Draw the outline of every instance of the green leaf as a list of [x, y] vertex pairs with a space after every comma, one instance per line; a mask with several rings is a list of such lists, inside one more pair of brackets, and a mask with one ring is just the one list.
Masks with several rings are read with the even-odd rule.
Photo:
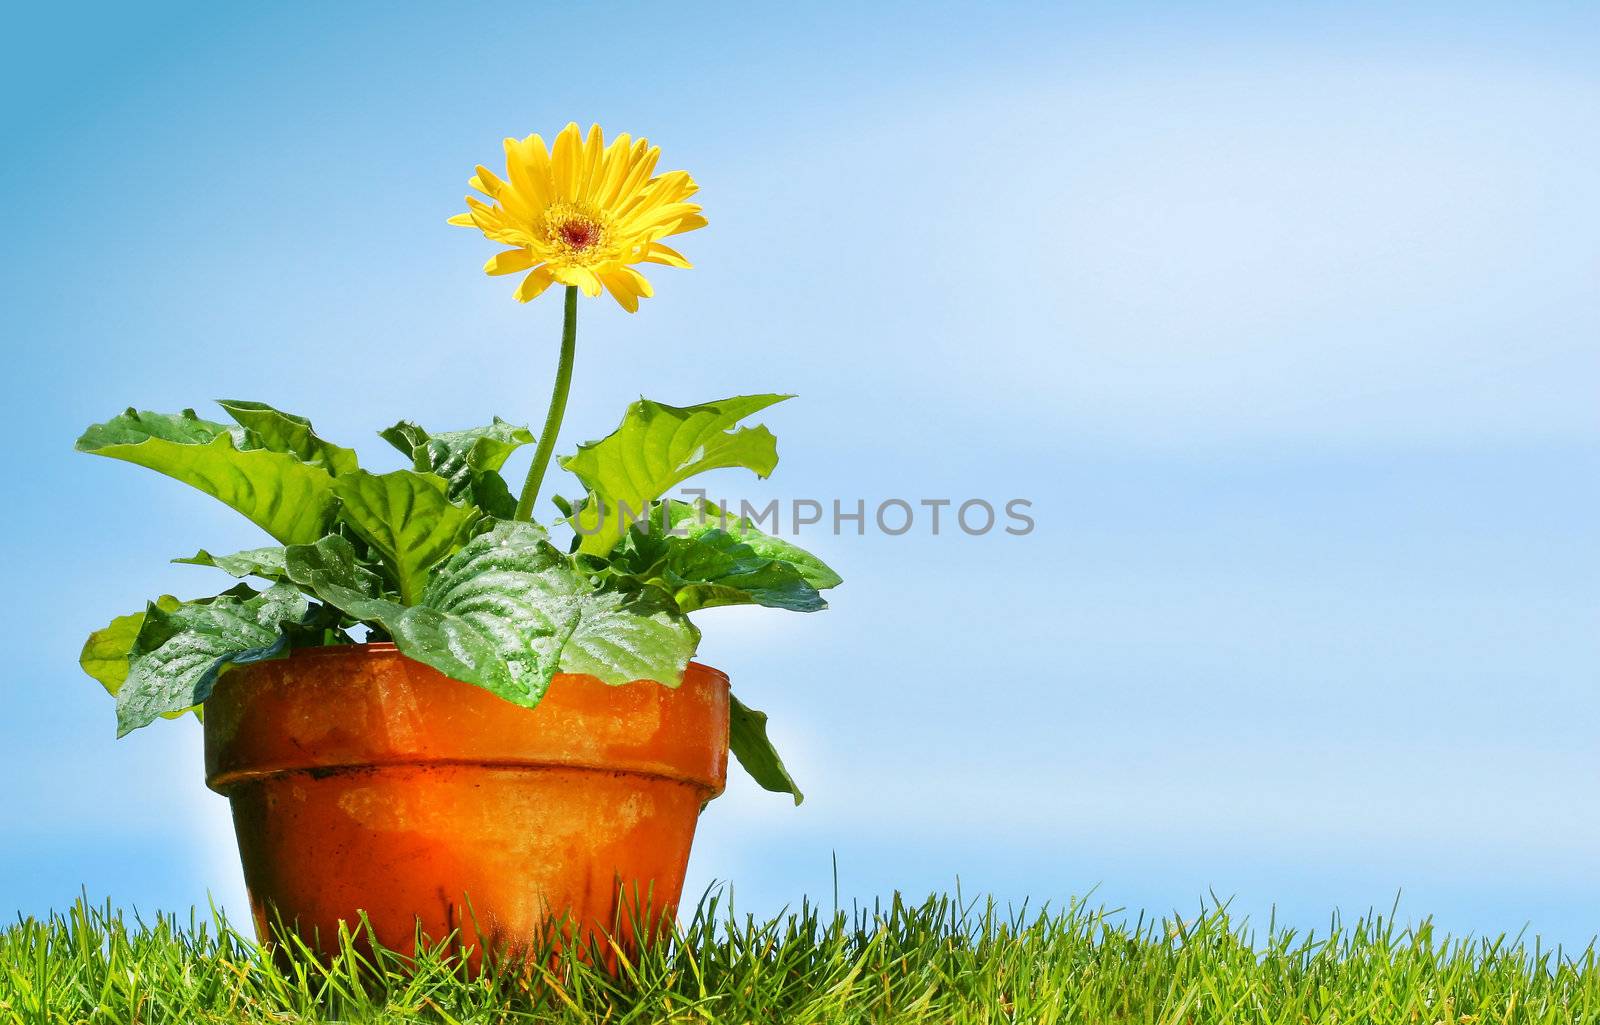
[[473, 471], [470, 483], [465, 492], [473, 503], [492, 517], [499, 519], [514, 519], [517, 501], [503, 477], [495, 470]]
[[598, 592], [549, 541], [543, 529], [533, 524], [509, 521], [476, 538], [434, 572], [420, 602], [408, 607], [379, 597], [358, 578], [353, 548], [338, 536], [290, 549], [286, 561], [291, 578], [356, 619], [375, 623], [389, 633], [402, 652], [456, 679], [483, 687], [519, 705], [532, 707], [542, 696], [559, 665], [562, 671], [591, 673], [609, 682], [656, 678], [675, 686], [699, 636], [664, 594]]
[[131, 462], [160, 472], [190, 485], [241, 512], [282, 544], [308, 543], [323, 535], [331, 522], [337, 502], [332, 489], [333, 479], [326, 471], [289, 454], [259, 447], [244, 427], [233, 428], [201, 419], [191, 409], [176, 415], [130, 410], [109, 421], [89, 428], [77, 441], [77, 450]]
[[[79, 662], [85, 672], [104, 686], [110, 695], [115, 696], [128, 675], [128, 660], [130, 651], [146, 616], [144, 610], [127, 615], [116, 617], [105, 627], [90, 634], [81, 651]], [[162, 595], [153, 602], [158, 609], [169, 612], [177, 608], [181, 602], [171, 595]]]
[[458, 680], [483, 687], [519, 705], [531, 707], [542, 697], [554, 672], [560, 645], [576, 626], [577, 610], [541, 599], [546, 593], [570, 590], [573, 576], [566, 558], [549, 545], [543, 530], [532, 524], [507, 524], [474, 540], [436, 572], [423, 603], [407, 606], [376, 596], [369, 583], [360, 578], [350, 543], [336, 536], [289, 550], [287, 562], [291, 578], [354, 618], [381, 625], [404, 654]]
[[665, 593], [598, 591], [549, 540], [544, 530], [536, 525], [518, 522], [498, 524], [494, 530], [475, 539], [433, 577], [421, 604], [470, 622], [519, 659], [525, 652], [537, 659], [544, 684], [555, 671], [590, 674], [612, 684], [649, 679], [676, 687], [698, 640], [698, 631], [675, 609]]
[[335, 479], [334, 490], [342, 504], [340, 515], [351, 528], [378, 553], [395, 577], [403, 605], [416, 604], [427, 584], [429, 570], [462, 547], [483, 515], [475, 506], [454, 504], [448, 497], [446, 482], [435, 474], [403, 470], [377, 475], [358, 470]]
[[559, 672], [591, 675], [608, 684], [618, 685], [636, 681], [653, 681], [672, 688], [681, 684], [682, 675], [699, 642], [700, 633], [682, 614], [669, 593], [651, 586], [635, 592], [611, 590], [579, 591], [575, 597], [580, 610], [577, 624], [560, 650]]
[[272, 546], [236, 552], [230, 555], [216, 556], [202, 548], [192, 557], [172, 559], [172, 563], [217, 568], [237, 578], [254, 576], [273, 581], [285, 580], [284, 554], [286, 549], [282, 546]]
[[[725, 515], [721, 509], [704, 501], [689, 503], [674, 500], [665, 503], [667, 520], [672, 532], [694, 538], [718, 530], [726, 532], [751, 547], [758, 555], [793, 566], [810, 586], [820, 591], [835, 587], [842, 583], [842, 578], [821, 559], [797, 545], [783, 539], [763, 533], [749, 520], [730, 513]], [[661, 505], [651, 515], [651, 529], [659, 529], [662, 521]]]
[[382, 581], [378, 576], [359, 563], [356, 551], [348, 538], [335, 534], [321, 539], [313, 545], [290, 546], [285, 551], [285, 571], [288, 579], [357, 619], [376, 620], [379, 616], [362, 614], [358, 610], [363, 602], [377, 600], [383, 603], [365, 611], [389, 613], [389, 607], [405, 608], [382, 597]]
[[764, 479], [777, 464], [776, 441], [764, 426], [732, 429], [739, 420], [792, 396], [780, 395], [737, 396], [691, 407], [675, 407], [642, 399], [630, 405], [618, 429], [602, 440], [581, 445], [577, 453], [560, 461], [589, 487], [589, 496], [571, 521], [581, 538], [579, 551], [602, 556], [615, 546], [627, 529], [626, 518], [644, 513], [652, 501], [677, 484], [700, 472], [723, 467], [746, 467]]
[[278, 410], [267, 404], [243, 400], [217, 400], [218, 404], [238, 423], [249, 431], [260, 447], [294, 455], [304, 462], [324, 469], [335, 476], [357, 470], [357, 457], [354, 451], [326, 441], [317, 435], [308, 419]]
[[440, 433], [429, 436], [423, 446], [428, 468], [453, 483], [463, 479], [466, 471], [499, 470], [517, 449], [534, 441], [534, 437], [526, 427], [514, 425], [496, 417], [490, 425], [466, 430]]
[[412, 460], [415, 471], [435, 473], [447, 482], [447, 493], [452, 500], [468, 500], [499, 518], [511, 518], [516, 502], [499, 472], [513, 451], [535, 440], [527, 428], [513, 425], [497, 417], [489, 426], [430, 435], [425, 429], [411, 421], [401, 421], [379, 434]]
[[390, 427], [379, 432], [379, 436], [388, 442], [409, 459], [414, 458], [415, 450], [426, 442], [429, 437], [428, 432], [414, 421], [402, 420]]
[[277, 656], [287, 647], [283, 626], [304, 621], [310, 609], [306, 597], [290, 585], [278, 584], [251, 598], [223, 595], [205, 602], [183, 603], [169, 610], [150, 604], [129, 653], [129, 673], [116, 695], [119, 737], [154, 721], [156, 717], [181, 711], [206, 701], [219, 674], [228, 666], [258, 662]]
[[784, 765], [768, 737], [766, 728], [768, 717], [765, 713], [749, 708], [730, 693], [730, 750], [757, 784], [768, 791], [792, 794], [796, 806], [803, 802], [803, 794]]
[[613, 556], [619, 567], [636, 579], [660, 587], [672, 594], [680, 611], [688, 612], [703, 608], [742, 604], [752, 604], [810, 613], [828, 606], [816, 589], [806, 581], [795, 566], [763, 556], [742, 540], [716, 528], [688, 537], [671, 536], [640, 526], [634, 528]]

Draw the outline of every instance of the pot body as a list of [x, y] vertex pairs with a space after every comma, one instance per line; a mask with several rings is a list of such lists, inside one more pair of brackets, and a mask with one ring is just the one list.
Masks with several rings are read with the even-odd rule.
[[517, 953], [546, 943], [552, 920], [563, 918], [584, 937], [602, 933], [628, 945], [637, 925], [654, 930], [676, 913], [699, 811], [724, 787], [728, 749], [728, 683], [721, 672], [691, 662], [678, 689], [643, 682], [612, 688], [591, 677], [558, 675], [538, 707], [525, 709], [404, 657], [389, 643], [303, 650], [288, 658], [237, 668], [223, 676], [205, 707], [206, 785], [229, 798], [257, 933], [266, 942], [282, 923], [322, 954], [334, 951], [341, 921], [354, 930], [364, 913], [382, 946], [410, 953], [418, 933], [435, 942], [456, 931], [460, 943]]

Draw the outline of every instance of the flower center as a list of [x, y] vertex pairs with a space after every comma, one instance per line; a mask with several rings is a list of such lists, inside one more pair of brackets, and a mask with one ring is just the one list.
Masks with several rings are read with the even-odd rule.
[[571, 218], [556, 225], [555, 233], [561, 242], [573, 250], [583, 251], [593, 248], [599, 241], [602, 233], [599, 225], [587, 219]]
[[546, 208], [543, 215], [546, 246], [551, 252], [550, 258], [559, 264], [588, 267], [599, 266], [612, 257], [613, 240], [605, 218], [595, 209], [578, 204], [568, 203], [556, 203]]
[[593, 246], [598, 240], [600, 232], [598, 226], [590, 222], [577, 220], [571, 220], [565, 222], [558, 227], [558, 234], [564, 243], [575, 249], [587, 249]]

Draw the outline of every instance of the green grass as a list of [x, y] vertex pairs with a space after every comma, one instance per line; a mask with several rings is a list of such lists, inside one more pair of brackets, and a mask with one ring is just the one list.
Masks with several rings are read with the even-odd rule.
[[0, 934], [0, 1022], [145, 1023], [266, 1022], [674, 1022], [1295, 1023], [1600, 1023], [1600, 974], [1593, 947], [1575, 958], [1517, 940], [1449, 941], [1426, 924], [1407, 930], [1381, 914], [1310, 936], [1270, 927], [1258, 934], [1217, 907], [1188, 922], [1138, 920], [1080, 905], [1024, 915], [936, 896], [921, 904], [894, 903], [865, 912], [821, 914], [809, 907], [768, 922], [734, 917], [714, 899], [703, 902], [675, 938], [620, 966], [614, 977], [565, 958], [555, 967], [463, 978], [439, 955], [408, 964], [390, 953], [364, 960], [349, 948], [327, 968], [300, 957], [279, 968], [252, 941], [215, 916], [130, 922], [110, 908], [83, 904], [45, 921], [24, 918]]

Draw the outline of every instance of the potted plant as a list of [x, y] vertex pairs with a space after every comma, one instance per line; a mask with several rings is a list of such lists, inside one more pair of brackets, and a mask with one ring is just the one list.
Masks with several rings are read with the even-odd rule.
[[[691, 660], [701, 635], [689, 617], [699, 609], [740, 603], [816, 612], [839, 577], [816, 557], [704, 501], [678, 502], [668, 492], [703, 470], [740, 466], [766, 478], [778, 460], [771, 432], [739, 423], [788, 396], [762, 393], [679, 408], [643, 399], [629, 406], [615, 432], [558, 460], [584, 487], [580, 499], [553, 498], [566, 551], [533, 516], [562, 422], [574, 362], [578, 296], [608, 292], [630, 313], [653, 292], [637, 265], [690, 266], [664, 239], [705, 225], [687, 172], [656, 173], [657, 147], [569, 124], [548, 147], [539, 135], [506, 140], [507, 179], [477, 167], [468, 212], [450, 219], [509, 247], [487, 263], [488, 274], [523, 273], [514, 296], [524, 303], [560, 283], [565, 311], [555, 385], [541, 433], [497, 419], [484, 427], [437, 433], [405, 420], [381, 432], [405, 464], [382, 473], [360, 467], [355, 452], [322, 438], [308, 420], [255, 401], [219, 401], [230, 422], [131, 410], [84, 432], [77, 449], [161, 471], [224, 502], [264, 529], [274, 544], [223, 556], [202, 550], [177, 562], [215, 568], [245, 582], [198, 600], [162, 596], [89, 636], [81, 665], [116, 697], [118, 734], [191, 711], [204, 719], [207, 785], [229, 798], [259, 936], [280, 920], [315, 946], [364, 914], [380, 943], [406, 950], [418, 932], [435, 940], [455, 931], [513, 950], [538, 944], [552, 916], [568, 916], [581, 930], [620, 932], [670, 916], [679, 896], [698, 813], [723, 787], [729, 749], [762, 787], [802, 797], [766, 736], [765, 717], [730, 695], [725, 675]], [[531, 443], [535, 453], [519, 493], [500, 474], [512, 452]]]

